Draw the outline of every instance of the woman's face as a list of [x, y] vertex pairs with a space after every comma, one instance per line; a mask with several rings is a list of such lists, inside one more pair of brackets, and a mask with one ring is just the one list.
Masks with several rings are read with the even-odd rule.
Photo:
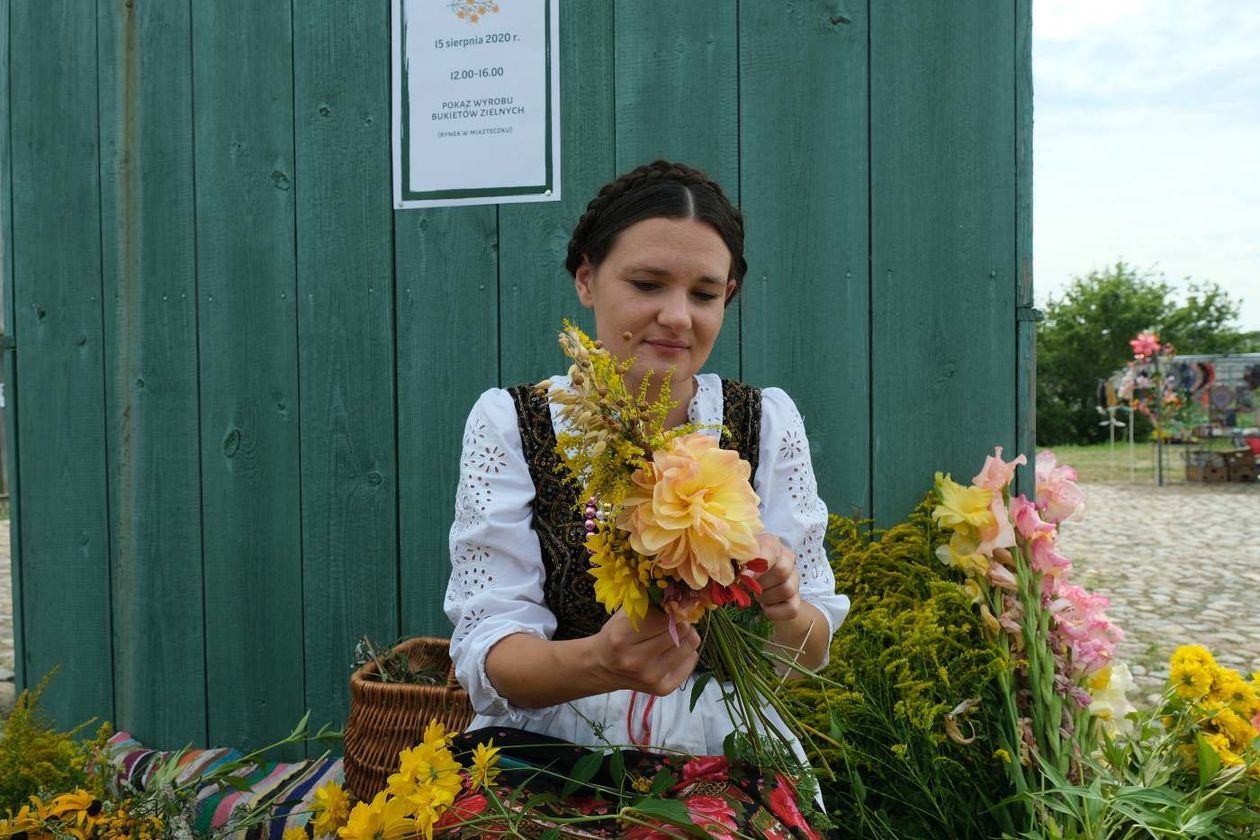
[[736, 287], [730, 277], [731, 255], [724, 241], [712, 227], [695, 219], [650, 218], [636, 223], [621, 231], [606, 257], [597, 268], [585, 260], [576, 273], [576, 286], [580, 302], [594, 311], [597, 335], [612, 354], [623, 360], [634, 357], [636, 361], [627, 376], [628, 384], [636, 388], [648, 371], [654, 371], [656, 380], [670, 368], [675, 368], [670, 387], [679, 398], [691, 394], [691, 379], [707, 361], [723, 322], [726, 301]]

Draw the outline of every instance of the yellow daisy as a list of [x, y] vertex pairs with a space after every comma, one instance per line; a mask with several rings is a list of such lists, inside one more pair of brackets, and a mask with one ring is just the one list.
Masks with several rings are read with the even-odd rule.
[[349, 797], [337, 781], [330, 781], [316, 790], [312, 804], [312, 828], [315, 835], [333, 834], [346, 823], [350, 810]]
[[384, 791], [374, 797], [371, 803], [359, 802], [351, 812], [346, 825], [339, 829], [338, 833], [342, 840], [400, 840], [415, 833], [416, 825], [410, 814], [411, 806], [407, 800], [388, 796]]

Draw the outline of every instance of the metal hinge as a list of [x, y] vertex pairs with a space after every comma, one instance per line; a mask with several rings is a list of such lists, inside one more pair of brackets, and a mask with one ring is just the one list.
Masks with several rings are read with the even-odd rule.
[[1039, 322], [1044, 320], [1044, 313], [1040, 310], [1031, 305], [1016, 306], [1016, 321], [1023, 321]]

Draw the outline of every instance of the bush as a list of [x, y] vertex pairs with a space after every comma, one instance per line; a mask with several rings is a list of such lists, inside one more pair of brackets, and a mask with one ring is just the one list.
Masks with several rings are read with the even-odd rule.
[[[942, 541], [924, 502], [907, 522], [881, 532], [868, 530], [867, 523], [832, 515], [828, 540], [838, 591], [850, 594], [853, 610], [833, 640], [829, 664], [823, 673], [845, 687], [819, 698], [819, 689], [804, 683], [792, 687], [813, 709], [833, 708], [830, 721], [821, 710], [809, 724], [840, 735], [841, 747], [828, 749], [825, 754], [841, 779], [822, 782], [827, 809], [861, 836], [895, 838], [977, 838], [998, 836], [1015, 828], [1001, 802], [1011, 791], [1000, 758], [995, 757], [996, 742], [984, 719], [998, 711], [979, 707], [970, 719], [955, 713], [964, 701], [981, 698], [997, 674], [1011, 667], [998, 647], [984, 639], [977, 613], [958, 576], [935, 557], [934, 548]], [[947, 721], [955, 725], [957, 738], [951, 737]]]
[[[51, 792], [62, 792], [86, 786], [88, 781], [87, 765], [93, 744], [80, 742], [77, 737], [91, 722], [87, 722], [67, 732], [58, 731], [39, 710], [38, 702], [55, 671], [45, 676], [36, 687], [22, 692], [0, 734], [0, 815], [16, 812], [33, 794], [44, 796]], [[103, 727], [98, 740], [109, 738], [108, 727]]]

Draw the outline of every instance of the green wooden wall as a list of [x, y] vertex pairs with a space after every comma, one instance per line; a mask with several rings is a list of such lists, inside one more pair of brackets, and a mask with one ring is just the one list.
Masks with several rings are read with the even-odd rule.
[[385, 0], [188, 0], [3, 0], [0, 4], [0, 268], [3, 272], [10, 433], [18, 681], [27, 685], [60, 664], [46, 705], [62, 723], [101, 715], [150, 743], [256, 745], [288, 730], [308, 707], [315, 722], [345, 720], [348, 666], [355, 637], [449, 632], [441, 607], [459, 445], [466, 411], [484, 388], [540, 378], [563, 367], [553, 337], [561, 317], [581, 314], [562, 263], [570, 230], [593, 191], [620, 171], [659, 155], [689, 161], [717, 175], [747, 215], [749, 276], [713, 357], [713, 370], [789, 390], [805, 414], [822, 494], [834, 511], [896, 521], [922, 496], [937, 468], [969, 477], [995, 444], [1031, 451], [1031, 92], [1029, 0], [910, 4], [887, 1], [563, 0], [561, 10], [563, 202], [394, 212], [390, 192], [389, 3]]

